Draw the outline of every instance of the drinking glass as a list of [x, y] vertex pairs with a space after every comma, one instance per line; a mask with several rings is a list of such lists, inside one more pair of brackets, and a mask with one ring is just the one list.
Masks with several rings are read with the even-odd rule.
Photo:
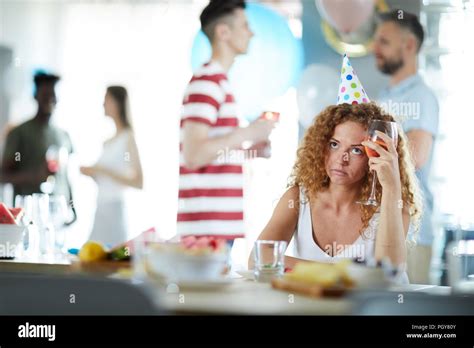
[[33, 196], [33, 223], [37, 226], [39, 233], [39, 245], [40, 253], [44, 255], [50, 255], [54, 254], [55, 238], [55, 233], [54, 228], [50, 221], [49, 208], [49, 194], [42, 194], [36, 193], [31, 196]]
[[34, 228], [32, 224], [33, 206], [33, 197], [30, 195], [16, 195], [14, 204], [15, 208], [22, 208], [24, 213], [21, 219], [21, 223], [25, 226], [24, 239], [23, 237], [24, 250], [32, 250], [35, 246], [35, 237], [33, 232]]
[[25, 224], [29, 224], [32, 220], [33, 212], [33, 197], [30, 195], [16, 195], [15, 198], [14, 206], [17, 208], [22, 208], [24, 212], [24, 214], [22, 220]]
[[68, 158], [68, 153], [66, 148], [61, 146], [55, 145], [50, 145], [47, 150], [45, 155], [48, 169], [53, 174], [59, 171], [62, 167], [66, 165]]
[[49, 195], [42, 193], [34, 193], [32, 196], [32, 203], [33, 207], [32, 212], [32, 220], [37, 226], [45, 225], [49, 223]]
[[272, 278], [282, 276], [284, 272], [284, 256], [287, 245], [286, 241], [257, 240], [254, 247], [254, 262], [255, 260], [254, 272], [255, 280], [262, 282], [270, 282]]
[[[386, 143], [377, 135], [376, 130], [386, 134], [391, 138], [394, 145], [397, 146], [398, 134], [398, 128], [396, 122], [385, 121], [379, 120], [375, 120], [370, 122], [368, 132], [368, 139], [376, 143], [382, 147], [387, 150], [388, 148]], [[372, 171], [372, 181], [370, 197], [365, 201], [357, 201], [358, 204], [378, 206], [378, 203], [376, 199], [376, 190], [377, 176], [376, 171]], [[368, 147], [364, 147], [368, 157], [379, 157], [379, 153]]]
[[54, 192], [56, 183], [56, 173], [67, 167], [68, 157], [68, 150], [64, 147], [53, 144], [49, 146], [46, 152], [45, 157], [48, 171], [52, 174], [47, 177], [45, 182], [42, 183], [40, 187], [42, 192], [50, 194]]
[[261, 114], [260, 118], [266, 120], [271, 120], [277, 122], [279, 121], [280, 116], [280, 112], [274, 111], [265, 111]]
[[49, 196], [49, 213], [50, 219], [55, 231], [55, 246], [58, 251], [65, 251], [63, 250], [65, 243], [65, 227], [68, 217], [68, 210], [67, 206], [66, 199], [62, 194], [57, 196]]

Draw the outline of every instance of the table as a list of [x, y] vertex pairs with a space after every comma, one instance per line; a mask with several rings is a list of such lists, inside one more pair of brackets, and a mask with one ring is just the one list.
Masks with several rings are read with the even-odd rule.
[[[333, 298], [322, 298], [316, 299], [273, 289], [270, 284], [254, 282], [234, 275], [229, 282], [213, 288], [203, 289], [168, 287], [168, 292], [164, 287], [155, 283], [147, 283], [146, 288], [157, 305], [171, 312], [179, 314], [204, 314], [269, 315], [341, 315], [350, 314], [354, 305], [354, 301], [351, 297]], [[81, 274], [96, 273], [97, 268], [91, 270], [77, 267], [77, 258], [72, 255], [58, 255], [50, 258], [45, 257], [0, 261], [0, 272], [31, 273], [55, 275], [77, 273]], [[411, 284], [402, 286], [394, 286], [388, 290], [395, 292], [419, 292], [442, 295], [449, 295], [451, 288], [443, 286]], [[108, 272], [99, 273], [101, 276], [115, 278], [134, 282], [130, 278], [131, 271], [115, 273], [111, 268]]]
[[[346, 315], [352, 313], [354, 302], [350, 297], [332, 298], [323, 298], [317, 299], [273, 289], [270, 284], [255, 282], [243, 279], [233, 279], [232, 284], [213, 290], [202, 290], [184, 289], [176, 293], [170, 293], [162, 289], [154, 288], [155, 299], [159, 305], [170, 311], [178, 313], [217, 314], [258, 315]], [[449, 287], [430, 285], [411, 284], [403, 286], [394, 286], [388, 291], [399, 292], [419, 292], [442, 295], [449, 295], [451, 291]]]
[[320, 314], [335, 315], [348, 313], [351, 309], [351, 302], [346, 299], [314, 299], [273, 289], [270, 284], [254, 282], [242, 279], [233, 279], [230, 285], [214, 290], [194, 290], [184, 289], [177, 293], [156, 290], [155, 294], [159, 304], [167, 310], [180, 313], [255, 315], [297, 315]]
[[112, 261], [106, 260], [102, 262], [95, 263], [81, 263], [76, 255], [66, 254], [55, 254], [53, 255], [45, 255], [30, 257], [24, 257], [11, 260], [0, 260], [0, 272], [8, 272], [19, 273], [23, 272], [30, 273], [36, 273], [53, 275], [68, 274], [88, 274], [105, 275], [105, 276], [113, 274], [122, 268], [130, 269], [130, 262], [126, 261]]
[[34, 273], [57, 274], [66, 274], [71, 272], [71, 265], [74, 259], [73, 255], [61, 254], [56, 254], [58, 255], [28, 257], [16, 258], [12, 260], [0, 260], [0, 272], [23, 272]]

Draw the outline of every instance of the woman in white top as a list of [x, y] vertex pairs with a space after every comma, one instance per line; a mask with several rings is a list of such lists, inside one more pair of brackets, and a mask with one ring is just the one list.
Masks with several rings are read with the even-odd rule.
[[[286, 257], [286, 266], [291, 268], [298, 260], [331, 261], [338, 258], [350, 258], [362, 261], [373, 259], [380, 261], [387, 258], [395, 265], [401, 266], [406, 263], [406, 236], [411, 222], [416, 226], [421, 211], [420, 200], [413, 167], [407, 148], [405, 137], [400, 131], [396, 148], [386, 134], [379, 134], [388, 146], [388, 150], [371, 141], [366, 141], [368, 125], [373, 120], [394, 121], [393, 117], [385, 113], [373, 103], [355, 104], [345, 104], [330, 106], [321, 112], [307, 131], [298, 152], [292, 175], [290, 187], [284, 194], [275, 209], [272, 217], [258, 238], [262, 240], [281, 240], [289, 242], [294, 238], [296, 257]], [[378, 208], [355, 203], [369, 197], [370, 185], [370, 170], [375, 170], [378, 178], [377, 191]], [[364, 150], [364, 145], [374, 150], [381, 156], [368, 158]], [[252, 256], [248, 263], [253, 266]]]
[[97, 163], [91, 167], [81, 167], [82, 174], [92, 177], [97, 181], [98, 189], [97, 208], [93, 228], [90, 239], [101, 242], [109, 246], [114, 246], [128, 240], [126, 213], [125, 208], [125, 192], [127, 187], [142, 189], [143, 185], [143, 175], [139, 155], [130, 122], [128, 94], [126, 88], [119, 86], [110, 86], [107, 90], [104, 101], [104, 107], [105, 115], [109, 117], [114, 121], [116, 128], [116, 134], [104, 143], [103, 152]]

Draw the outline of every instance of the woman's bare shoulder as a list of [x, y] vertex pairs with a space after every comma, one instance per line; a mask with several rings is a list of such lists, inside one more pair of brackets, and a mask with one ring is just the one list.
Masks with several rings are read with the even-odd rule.
[[280, 200], [286, 200], [296, 202], [298, 202], [300, 197], [300, 191], [299, 186], [295, 185], [294, 185], [290, 187], [286, 189], [286, 190], [281, 197]]

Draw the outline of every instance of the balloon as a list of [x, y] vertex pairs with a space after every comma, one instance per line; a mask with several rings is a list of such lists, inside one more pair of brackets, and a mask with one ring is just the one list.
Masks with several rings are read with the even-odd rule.
[[367, 21], [374, 13], [374, 0], [316, 0], [316, 6], [322, 17], [330, 24], [340, 32], [346, 34], [354, 31], [361, 27], [363, 23]]
[[[246, 12], [250, 27], [255, 36], [251, 39], [247, 54], [237, 57], [234, 64], [229, 72], [229, 77], [240, 112], [250, 121], [256, 119], [263, 110], [264, 105], [279, 96], [283, 95], [290, 87], [295, 85], [303, 68], [304, 59], [302, 42], [294, 36], [289, 27], [287, 20], [275, 11], [264, 5], [252, 3], [247, 3]], [[195, 70], [210, 59], [211, 53], [210, 43], [205, 35], [200, 30], [193, 41], [191, 60], [192, 69]]]
[[328, 106], [336, 104], [338, 91], [338, 85], [340, 77], [338, 71], [328, 66], [317, 64], [310, 64], [303, 72], [297, 87], [297, 101], [299, 112], [299, 120], [304, 128], [308, 128], [312, 123], [315, 116]]

